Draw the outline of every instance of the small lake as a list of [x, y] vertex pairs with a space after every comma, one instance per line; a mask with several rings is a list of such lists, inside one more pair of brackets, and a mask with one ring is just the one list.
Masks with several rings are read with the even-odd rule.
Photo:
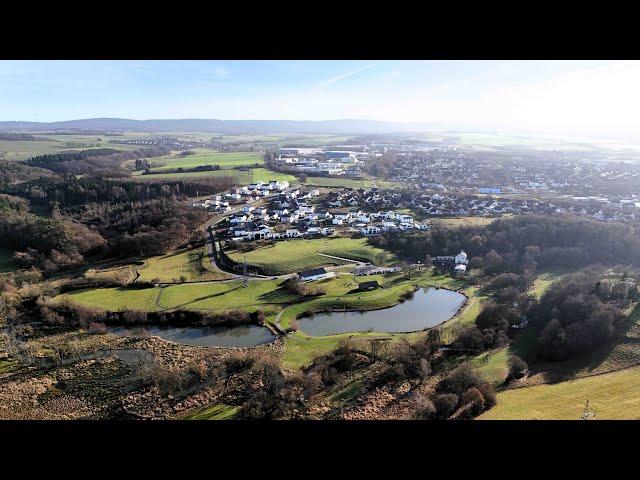
[[252, 325], [247, 325], [232, 327], [174, 327], [150, 325], [143, 327], [133, 327], [119, 326], [108, 327], [108, 332], [123, 336], [158, 336], [165, 340], [183, 344], [201, 346], [236, 347], [251, 347], [272, 342], [276, 338], [268, 328]]
[[431, 288], [417, 290], [413, 297], [391, 308], [370, 311], [334, 312], [321, 313], [308, 317], [298, 319], [299, 329], [312, 336], [321, 336], [341, 333], [373, 331], [380, 332], [409, 332], [421, 330], [439, 325], [452, 317], [466, 301], [466, 297], [459, 293], [444, 289]]

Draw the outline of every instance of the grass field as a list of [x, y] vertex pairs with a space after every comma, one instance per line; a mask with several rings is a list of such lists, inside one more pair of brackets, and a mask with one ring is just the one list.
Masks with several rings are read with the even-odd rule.
[[137, 268], [139, 275], [138, 280], [149, 282], [154, 281], [161, 282], [196, 281], [200, 281], [217, 280], [229, 277], [212, 269], [205, 247], [195, 249], [177, 251], [161, 256], [146, 259], [143, 266]]
[[483, 353], [471, 359], [469, 363], [478, 371], [480, 372], [485, 379], [495, 385], [499, 385], [503, 383], [507, 376], [509, 370], [508, 365], [509, 349], [507, 347]]
[[471, 226], [482, 226], [490, 224], [495, 218], [470, 216], [468, 217], [436, 218], [431, 218], [432, 225], [439, 226], [450, 228], [462, 227]]
[[152, 165], [160, 163], [165, 164], [164, 166], [151, 168], [151, 171], [158, 172], [169, 169], [180, 168], [192, 168], [205, 165], [218, 165], [223, 169], [248, 165], [263, 164], [264, 162], [261, 154], [256, 152], [218, 152], [208, 151], [204, 149], [195, 149], [196, 153], [192, 155], [182, 156], [176, 154], [160, 157], [151, 158], [149, 161]]
[[482, 415], [479, 419], [521, 420], [530, 419], [547, 420], [575, 420], [579, 419], [588, 398], [590, 405], [590, 410], [596, 413], [596, 419], [640, 419], [640, 367], [553, 384], [547, 384], [499, 392], [497, 405]]
[[110, 279], [127, 283], [133, 281], [136, 277], [136, 265], [126, 265], [109, 268], [90, 269], [85, 272], [85, 277], [95, 279]]
[[193, 178], [215, 176], [232, 176], [237, 184], [244, 185], [258, 181], [281, 180], [285, 180], [291, 182], [297, 181], [296, 177], [292, 175], [275, 172], [262, 168], [255, 168], [253, 169], [239, 170], [235, 169], [225, 170], [208, 171], [179, 173], [165, 173], [149, 175], [135, 175], [132, 179], [142, 181], [166, 179], [178, 179]]
[[341, 341], [349, 340], [358, 343], [375, 338], [390, 338], [392, 334], [368, 333], [358, 333], [354, 334], [350, 333], [319, 337], [315, 337], [307, 335], [301, 332], [296, 332], [289, 335], [285, 338], [285, 349], [283, 359], [283, 367], [288, 369], [295, 370], [305, 367], [311, 364], [316, 357], [326, 354], [336, 349], [339, 345]]
[[238, 415], [239, 411], [238, 407], [235, 407], [223, 404], [216, 404], [212, 406], [201, 408], [181, 418], [185, 420], [234, 420]]
[[[111, 148], [121, 150], [131, 150], [139, 147], [137, 146], [113, 144], [108, 142], [109, 137], [93, 135], [52, 135], [42, 136], [36, 135], [36, 137], [46, 139], [35, 141], [14, 141], [0, 140], [0, 156], [8, 160], [19, 161], [25, 160], [33, 156], [71, 150], [87, 149], [94, 148]], [[99, 143], [96, 138], [102, 138]]]
[[285, 240], [245, 253], [231, 251], [227, 252], [230, 258], [237, 262], [243, 262], [260, 267], [267, 274], [275, 275], [293, 272], [325, 265], [341, 263], [341, 261], [317, 255], [321, 253], [380, 264], [381, 259], [383, 264], [393, 263], [396, 259], [394, 255], [382, 249], [368, 244], [367, 239], [333, 238], [325, 238], [321, 239], [301, 240]]
[[535, 279], [532, 285], [529, 290], [529, 293], [539, 299], [541, 298], [543, 294], [547, 291], [551, 284], [560, 278], [564, 272], [543, 272]]
[[305, 184], [310, 185], [332, 187], [336, 187], [367, 188], [371, 187], [373, 182], [370, 180], [360, 180], [345, 178], [323, 177], [307, 177]]
[[14, 270], [14, 267], [11, 265], [10, 260], [13, 255], [13, 250], [8, 249], [4, 248], [0, 248], [0, 273], [3, 273]]
[[73, 302], [106, 310], [116, 311], [126, 309], [133, 309], [147, 311], [154, 311], [177, 308], [195, 310], [221, 311], [238, 309], [248, 311], [254, 311], [259, 308], [270, 311], [282, 304], [293, 301], [297, 298], [280, 287], [280, 281], [252, 281], [247, 288], [243, 288], [242, 281], [215, 283], [179, 284], [163, 287], [140, 289], [104, 288], [89, 290], [79, 290], [56, 298], [67, 298]]

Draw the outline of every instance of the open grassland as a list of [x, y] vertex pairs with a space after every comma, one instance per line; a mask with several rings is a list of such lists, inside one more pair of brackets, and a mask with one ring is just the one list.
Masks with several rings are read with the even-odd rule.
[[378, 338], [391, 338], [392, 334], [371, 333], [367, 332], [353, 334], [351, 333], [341, 334], [319, 337], [315, 337], [307, 335], [302, 332], [295, 332], [285, 337], [285, 347], [283, 359], [283, 367], [291, 370], [295, 370], [303, 368], [311, 364], [316, 357], [327, 354], [336, 349], [341, 342], [349, 340], [357, 346], [361, 348], [366, 348], [366, 342]]
[[8, 249], [4, 248], [0, 248], [0, 273], [4, 273], [16, 269], [12, 265], [10, 261], [13, 255], [13, 250]]
[[213, 270], [205, 248], [201, 248], [182, 250], [174, 252], [161, 256], [153, 257], [146, 259], [143, 266], [136, 268], [139, 274], [138, 281], [168, 283], [176, 283], [182, 281], [188, 282], [218, 280], [228, 278], [228, 276]]
[[[0, 158], [3, 157], [7, 160], [18, 161], [22, 161], [34, 156], [72, 150], [81, 150], [95, 148], [111, 148], [121, 150], [132, 150], [140, 147], [136, 146], [113, 144], [108, 142], [108, 137], [75, 135], [48, 135], [44, 136], [36, 135], [35, 136], [44, 140], [11, 141], [5, 140], [0, 140]], [[101, 141], [96, 140], [101, 137]]]
[[162, 290], [161, 288], [134, 289], [128, 289], [117, 287], [104, 288], [79, 290], [55, 298], [61, 300], [67, 299], [74, 303], [86, 306], [112, 311], [117, 311], [131, 309], [145, 311], [153, 311], [158, 310], [157, 301]]
[[199, 409], [184, 416], [182, 419], [187, 420], [234, 420], [238, 415], [239, 411], [238, 407], [231, 406], [223, 404], [215, 404], [215, 405]]
[[547, 291], [551, 284], [560, 278], [564, 272], [558, 271], [552, 272], [544, 272], [537, 276], [530, 288], [529, 293], [539, 299], [541, 298], [543, 294]]
[[110, 268], [94, 268], [90, 269], [85, 272], [85, 277], [92, 279], [105, 279], [114, 280], [126, 283], [132, 282], [136, 277], [136, 265], [124, 265]]
[[178, 154], [174, 154], [160, 157], [155, 157], [149, 160], [150, 165], [159, 164], [163, 164], [163, 166], [153, 167], [150, 171], [157, 172], [162, 172], [163, 170], [179, 168], [192, 168], [207, 165], [218, 165], [223, 169], [264, 163], [262, 155], [256, 152], [220, 152], [208, 151], [204, 149], [196, 149], [196, 154], [183, 156]]
[[332, 187], [353, 188], [370, 188], [374, 182], [370, 180], [362, 180], [345, 178], [329, 177], [308, 177], [305, 183], [308, 185]]
[[292, 175], [282, 173], [274, 172], [265, 168], [254, 168], [252, 169], [233, 169], [209, 171], [178, 173], [164, 173], [149, 175], [135, 175], [132, 178], [138, 181], [143, 181], [167, 179], [173, 179], [177, 180], [181, 179], [218, 176], [232, 177], [237, 184], [244, 185], [258, 181], [283, 180], [296, 183], [297, 179]]
[[258, 143], [268, 146], [286, 146], [293, 143], [297, 146], [303, 146], [314, 147], [320, 145], [324, 145], [347, 142], [355, 137], [351, 136], [339, 136], [332, 134], [300, 134], [283, 133], [279, 134], [253, 135], [222, 135], [217, 139], [223, 143]]
[[340, 274], [336, 277], [315, 282], [312, 286], [321, 288], [325, 293], [319, 297], [301, 297], [291, 293], [283, 286], [284, 280], [253, 280], [244, 288], [242, 280], [222, 282], [187, 283], [141, 289], [120, 288], [114, 287], [73, 291], [56, 297], [59, 301], [64, 299], [83, 305], [113, 311], [128, 309], [151, 311], [174, 309], [201, 310], [222, 312], [228, 310], [254, 311], [258, 309], [264, 310], [268, 321], [274, 322], [276, 313], [282, 311], [279, 321], [284, 328], [288, 327], [293, 319], [305, 312], [317, 312], [325, 310], [369, 310], [389, 307], [398, 303], [404, 295], [414, 290], [419, 286], [425, 287], [435, 284], [429, 272], [413, 274], [402, 273], [398, 274], [368, 276], [365, 280], [377, 280], [382, 287], [376, 290], [365, 292], [355, 291], [361, 278], [348, 274]]
[[142, 289], [104, 288], [89, 290], [80, 290], [56, 297], [59, 299], [66, 298], [75, 303], [112, 311], [131, 309], [146, 311], [154, 311], [170, 309], [180, 309], [214, 311], [239, 310], [254, 311], [260, 308], [268, 312], [279, 306], [296, 300], [298, 298], [281, 287], [280, 281], [252, 281], [245, 289], [241, 281], [184, 284]]
[[306, 240], [283, 240], [245, 253], [234, 251], [227, 252], [230, 258], [239, 263], [246, 262], [259, 267], [267, 274], [276, 275], [298, 271], [316, 267], [342, 263], [339, 260], [318, 255], [319, 253], [378, 264], [389, 264], [398, 261], [393, 254], [377, 247], [369, 245], [366, 238], [354, 239], [338, 237]]
[[471, 366], [481, 373], [485, 379], [495, 385], [500, 385], [505, 381], [509, 370], [508, 366], [509, 348], [503, 348], [483, 353], [470, 360]]
[[466, 217], [436, 218], [431, 218], [431, 221], [434, 226], [439, 226], [441, 227], [452, 228], [474, 226], [482, 226], [490, 224], [496, 218], [486, 217], [468, 216]]
[[546, 384], [500, 392], [496, 406], [482, 415], [479, 419], [522, 420], [530, 419], [547, 420], [579, 420], [587, 400], [589, 400], [590, 410], [596, 413], [596, 419], [640, 419], [640, 366], [628, 369], [554, 384]]

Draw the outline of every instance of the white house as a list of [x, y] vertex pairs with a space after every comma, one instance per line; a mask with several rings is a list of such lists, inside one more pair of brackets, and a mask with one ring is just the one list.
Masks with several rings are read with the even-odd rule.
[[361, 232], [365, 235], [376, 235], [380, 234], [381, 231], [379, 227], [371, 225], [368, 225], [368, 226], [362, 229]]
[[302, 281], [312, 281], [332, 277], [336, 274], [333, 272], [328, 272], [323, 268], [316, 268], [306, 271], [298, 272], [298, 278]]
[[[468, 258], [466, 253], [463, 250], [455, 257], [455, 261], [456, 265], [465, 265], [465, 267], [468, 263]], [[466, 266], [465, 269], [466, 271]]]

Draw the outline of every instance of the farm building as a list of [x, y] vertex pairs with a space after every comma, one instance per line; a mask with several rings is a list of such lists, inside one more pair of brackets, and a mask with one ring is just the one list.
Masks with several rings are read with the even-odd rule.
[[327, 278], [333, 277], [335, 272], [328, 272], [323, 268], [314, 268], [316, 269], [305, 270], [307, 271], [298, 272], [298, 278], [302, 281], [312, 281]]
[[358, 290], [361, 291], [368, 291], [373, 290], [379, 287], [379, 286], [378, 282], [374, 280], [375, 281], [368, 281], [362, 282], [358, 284]]

